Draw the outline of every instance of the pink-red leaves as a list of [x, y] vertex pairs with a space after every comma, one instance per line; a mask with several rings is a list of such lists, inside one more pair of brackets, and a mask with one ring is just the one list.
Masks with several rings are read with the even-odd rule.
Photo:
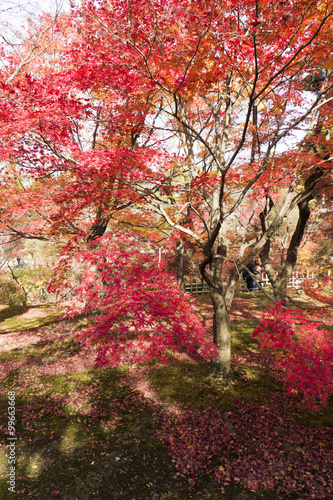
[[163, 263], [158, 264], [156, 250], [153, 245], [134, 234], [118, 232], [102, 238], [89, 249], [79, 252], [78, 259], [87, 267], [81, 278], [81, 283], [77, 290], [77, 295], [83, 306], [83, 312], [91, 317], [93, 323], [81, 336], [82, 341], [89, 343], [96, 343], [98, 347], [96, 363], [99, 367], [108, 364], [116, 366], [120, 363], [137, 362], [155, 359], [165, 362], [172, 353], [186, 353], [192, 356], [201, 356], [207, 359], [212, 358], [216, 352], [214, 345], [207, 337], [206, 332], [196, 313], [196, 308], [188, 295], [182, 292], [174, 278], [166, 272]]
[[276, 366], [284, 370], [285, 381], [289, 393], [300, 393], [309, 408], [318, 409], [326, 405], [328, 397], [333, 393], [333, 337], [332, 332], [322, 329], [319, 322], [314, 322], [306, 317], [298, 310], [286, 309], [278, 302], [264, 310], [260, 324], [256, 328], [252, 336], [259, 338], [259, 348], [274, 350]]

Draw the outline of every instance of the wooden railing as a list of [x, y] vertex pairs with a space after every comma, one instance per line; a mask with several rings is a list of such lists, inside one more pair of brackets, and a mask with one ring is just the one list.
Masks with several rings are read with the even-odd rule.
[[[313, 280], [317, 279], [313, 272], [307, 271], [306, 274], [295, 271], [289, 278], [287, 287], [299, 289], [305, 280]], [[185, 291], [196, 294], [201, 294], [209, 292], [209, 288], [206, 283], [198, 282], [191, 282], [186, 284], [185, 285]], [[270, 283], [266, 273], [261, 273], [258, 280], [262, 287], [266, 287], [270, 285]], [[328, 278], [332, 278], [330, 269], [325, 274], [325, 276], [322, 276], [318, 279]], [[246, 288], [245, 282], [240, 277], [240, 284], [244, 284], [244, 288]], [[223, 284], [226, 285], [226, 283]]]
[[[300, 273], [296, 271], [289, 277], [287, 286], [291, 288], [300, 288], [305, 280], [314, 280], [319, 279], [314, 273], [309, 271], [305, 274], [304, 273]], [[271, 285], [266, 273], [261, 273], [260, 282], [263, 287]], [[325, 274], [320, 276], [319, 281], [323, 279], [331, 278], [331, 272], [329, 269]]]
[[209, 288], [207, 284], [205, 283], [200, 282], [194, 283], [191, 282], [190, 284], [185, 284], [185, 291], [192, 293], [199, 294], [201, 294], [209, 292]]

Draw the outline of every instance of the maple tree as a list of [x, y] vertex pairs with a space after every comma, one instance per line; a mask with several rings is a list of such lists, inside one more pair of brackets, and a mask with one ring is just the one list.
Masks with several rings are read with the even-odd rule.
[[[59, 16], [52, 33], [61, 33], [52, 51], [48, 42], [37, 60], [26, 60], [23, 72], [17, 57], [11, 56], [10, 65], [1, 76], [1, 160], [5, 162], [2, 207], [3, 229], [20, 238], [67, 238], [58, 269], [58, 283], [63, 280], [71, 261], [84, 256], [86, 265], [94, 261], [102, 291], [84, 279], [79, 293], [86, 295], [91, 308], [99, 306], [103, 312], [118, 293], [111, 271], [103, 272], [116, 249], [102, 237], [118, 231], [133, 245], [129, 226], [139, 229], [135, 241], [164, 240], [173, 233], [181, 256], [185, 238], [199, 247], [204, 255], [199, 267], [204, 281], [208, 284], [214, 309], [214, 341], [218, 354], [209, 346], [214, 369], [225, 378], [230, 370], [230, 309], [240, 273], [259, 252], [269, 272], [268, 250], [271, 240], [294, 208], [305, 209], [314, 190], [330, 172], [330, 157], [323, 157], [319, 162], [317, 152], [291, 146], [286, 153], [279, 150], [280, 144], [291, 139], [293, 132], [301, 127], [312, 128], [318, 112], [329, 106], [332, 86], [330, 61], [332, 10], [328, 1], [299, 0], [294, 2], [264, 1], [227, 2], [171, 0], [159, 2], [109, 0], [96, 3], [84, 1], [67, 16]], [[163, 301], [163, 287], [176, 296], [178, 301], [168, 300], [164, 315], [163, 336], [148, 334], [144, 341], [156, 346], [166, 332], [170, 333], [168, 346], [199, 346], [198, 340], [188, 345], [186, 337], [196, 323], [195, 336], [203, 333], [191, 313], [183, 330], [188, 300], [170, 284], [163, 268], [152, 258], [144, 280], [155, 279], [160, 285], [147, 296], [142, 289], [140, 269], [133, 261], [148, 263], [139, 249], [123, 253], [121, 262], [114, 260], [114, 273], [118, 273], [124, 300], [128, 292], [140, 331], [162, 313], [156, 299]], [[124, 315], [120, 303], [113, 302], [119, 313], [116, 318], [110, 309], [87, 335], [106, 345], [112, 323], [120, 325], [119, 350], [122, 342], [133, 340]], [[315, 66], [322, 66], [325, 75], [312, 98], [304, 98], [304, 82]], [[247, 227], [248, 239], [235, 235], [231, 244], [228, 234], [237, 218]], [[246, 216], [253, 199], [259, 200], [252, 217]], [[301, 217], [298, 232], [302, 238], [307, 217]], [[259, 229], [251, 236], [254, 218]], [[139, 313], [140, 306], [147, 316], [144, 321]], [[170, 330], [165, 330], [168, 321], [174, 323]], [[81, 248], [89, 243], [86, 254]], [[278, 291], [283, 294], [283, 282]]]
[[[330, 23], [331, 12], [322, 4], [318, 7], [308, 2], [294, 4], [293, 15], [285, 15], [285, 7], [275, 2], [250, 2], [234, 11], [230, 6], [209, 5], [200, 3], [170, 2], [165, 7], [148, 5], [144, 2], [132, 2], [129, 8], [114, 2], [111, 15], [110, 5], [94, 9], [91, 4], [87, 4], [86, 22], [90, 28], [87, 33], [94, 33], [94, 40], [88, 35], [87, 40], [96, 52], [108, 46], [109, 63], [118, 71], [117, 85], [121, 86], [121, 77], [126, 81], [126, 93], [132, 93], [131, 85], [138, 87], [138, 76], [142, 81], [142, 88], [149, 87], [152, 94], [146, 101], [166, 115], [164, 128], [185, 135], [188, 180], [195, 181], [200, 171], [196, 165], [205, 154], [204, 161], [215, 173], [215, 184], [210, 191], [201, 190], [209, 206], [208, 217], [192, 203], [192, 185], [187, 191], [187, 206], [198, 215], [197, 230], [180, 219], [180, 207], [173, 208], [174, 198], [168, 207], [145, 195], [146, 202], [166, 219], [169, 225], [191, 237], [203, 247], [205, 258], [200, 266], [203, 277], [210, 287], [215, 311], [215, 324], [214, 339], [221, 351], [217, 366], [227, 373], [230, 353], [230, 340], [229, 311], [238, 274], [238, 269], [245, 265], [265, 246], [291, 208], [300, 204], [315, 187], [328, 167], [315, 169], [300, 191], [297, 184], [304, 178], [304, 159], [299, 160], [300, 152], [296, 150], [289, 152], [288, 159], [295, 158], [295, 167], [288, 176], [285, 158], [274, 162], [275, 176], [281, 175], [291, 185], [279, 211], [267, 225], [262, 227], [262, 234], [246, 257], [242, 259], [243, 247], [233, 259], [237, 264], [230, 273], [228, 286], [223, 291], [222, 276], [223, 260], [227, 258], [223, 226], [256, 184], [264, 193], [273, 174], [272, 156], [277, 145], [289, 132], [317, 110], [329, 93], [330, 84], [326, 82], [314, 101], [293, 119], [292, 115], [301, 98], [302, 80], [300, 73], [306, 75], [312, 58], [324, 58], [323, 49], [329, 42], [326, 30]], [[238, 183], [241, 192], [234, 201], [226, 196], [227, 189], [235, 180], [237, 169], [243, 173], [243, 185]], [[280, 13], [283, 9], [288, 48], [272, 29]], [[94, 71], [99, 71], [105, 86], [107, 61], [103, 53], [103, 67], [96, 58]], [[251, 156], [246, 166], [236, 158], [242, 149]], [[111, 60], [112, 50], [121, 54], [121, 58]], [[234, 119], [243, 107], [243, 119]], [[103, 33], [103, 39], [96, 36], [97, 28]], [[308, 25], [311, 18], [313, 31], [309, 34]], [[271, 64], [272, 50], [278, 54]], [[207, 240], [201, 237], [204, 230], [207, 234]], [[226, 47], [228, 42], [231, 46], [230, 52]], [[83, 54], [86, 46], [80, 47]], [[287, 108], [293, 105], [293, 112]]]

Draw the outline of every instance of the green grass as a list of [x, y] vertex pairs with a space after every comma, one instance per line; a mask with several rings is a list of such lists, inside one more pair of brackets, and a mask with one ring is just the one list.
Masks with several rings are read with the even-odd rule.
[[[255, 401], [260, 405], [271, 405], [271, 395], [285, 394], [284, 388], [256, 363], [233, 365], [231, 383], [223, 384], [208, 377], [208, 364], [196, 362], [171, 362], [168, 366], [152, 365], [143, 377], [159, 402], [145, 395], [129, 384], [131, 372], [127, 368], [83, 369], [71, 372], [59, 369], [62, 362], [69, 362], [83, 351], [69, 334], [61, 340], [49, 342], [46, 337], [35, 344], [18, 347], [0, 354], [0, 363], [14, 364], [2, 382], [0, 405], [2, 446], [0, 450], [0, 498], [4, 500], [18, 498], [75, 500], [96, 499], [102, 500], [117, 499], [133, 500], [188, 499], [286, 499], [290, 497], [276, 492], [253, 491], [230, 484], [222, 494], [221, 486], [214, 482], [209, 474], [198, 475], [196, 483], [192, 485], [188, 477], [179, 474], [169, 454], [167, 446], [155, 437], [155, 431], [159, 428], [161, 409], [193, 408], [199, 411], [214, 405], [229, 413], [234, 402], [240, 400], [245, 404]], [[8, 467], [6, 455], [7, 393], [10, 389], [16, 392], [17, 436], [16, 494], [8, 493], [5, 473]], [[257, 350], [257, 341], [251, 337], [254, 321], [242, 321], [232, 326], [232, 352], [237, 355], [250, 355]], [[296, 422], [313, 427], [333, 427], [332, 404], [320, 415], [306, 410], [300, 403], [292, 417]], [[19, 331], [32, 327], [20, 319], [27, 309], [7, 308], [0, 313], [1, 325], [8, 332], [12, 327]], [[57, 315], [43, 306], [45, 315], [38, 318], [39, 326], [51, 325]], [[42, 372], [45, 366], [58, 368], [54, 374]], [[275, 431], [283, 436], [286, 431], [282, 425]], [[203, 305], [207, 297], [200, 296], [198, 301]], [[290, 499], [301, 498], [291, 494]], [[285, 415], [292, 411], [289, 407]]]
[[[29, 329], [38, 328], [42, 326], [47, 326], [54, 323], [55, 319], [60, 316], [61, 313], [55, 305], [51, 304], [39, 306], [16, 306], [12, 307], [8, 306], [0, 310], [0, 335], [4, 333], [8, 333], [12, 331], [23, 331]], [[25, 313], [32, 312], [32, 317], [35, 310], [40, 316], [35, 318], [27, 319], [23, 316]]]

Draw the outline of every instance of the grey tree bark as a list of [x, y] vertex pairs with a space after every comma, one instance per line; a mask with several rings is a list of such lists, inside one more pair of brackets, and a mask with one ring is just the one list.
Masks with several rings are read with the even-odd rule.
[[177, 254], [177, 281], [181, 289], [184, 290], [185, 287], [184, 282], [184, 255], [185, 239], [181, 239], [177, 244], [176, 246]]
[[[274, 269], [271, 263], [270, 251], [271, 247], [271, 238], [269, 238], [260, 253], [261, 263], [272, 285], [275, 300], [288, 305], [288, 301], [287, 286], [289, 277], [293, 272], [296, 266], [299, 247], [302, 241], [307, 222], [310, 216], [309, 202], [312, 198], [313, 192], [319, 180], [324, 174], [324, 170], [318, 167], [306, 181], [301, 195], [300, 200], [297, 204], [298, 210], [298, 220], [290, 241], [284, 261], [279, 275]], [[267, 197], [265, 208], [260, 215], [263, 234], [267, 229], [267, 222], [269, 213], [273, 206], [272, 201]]]

